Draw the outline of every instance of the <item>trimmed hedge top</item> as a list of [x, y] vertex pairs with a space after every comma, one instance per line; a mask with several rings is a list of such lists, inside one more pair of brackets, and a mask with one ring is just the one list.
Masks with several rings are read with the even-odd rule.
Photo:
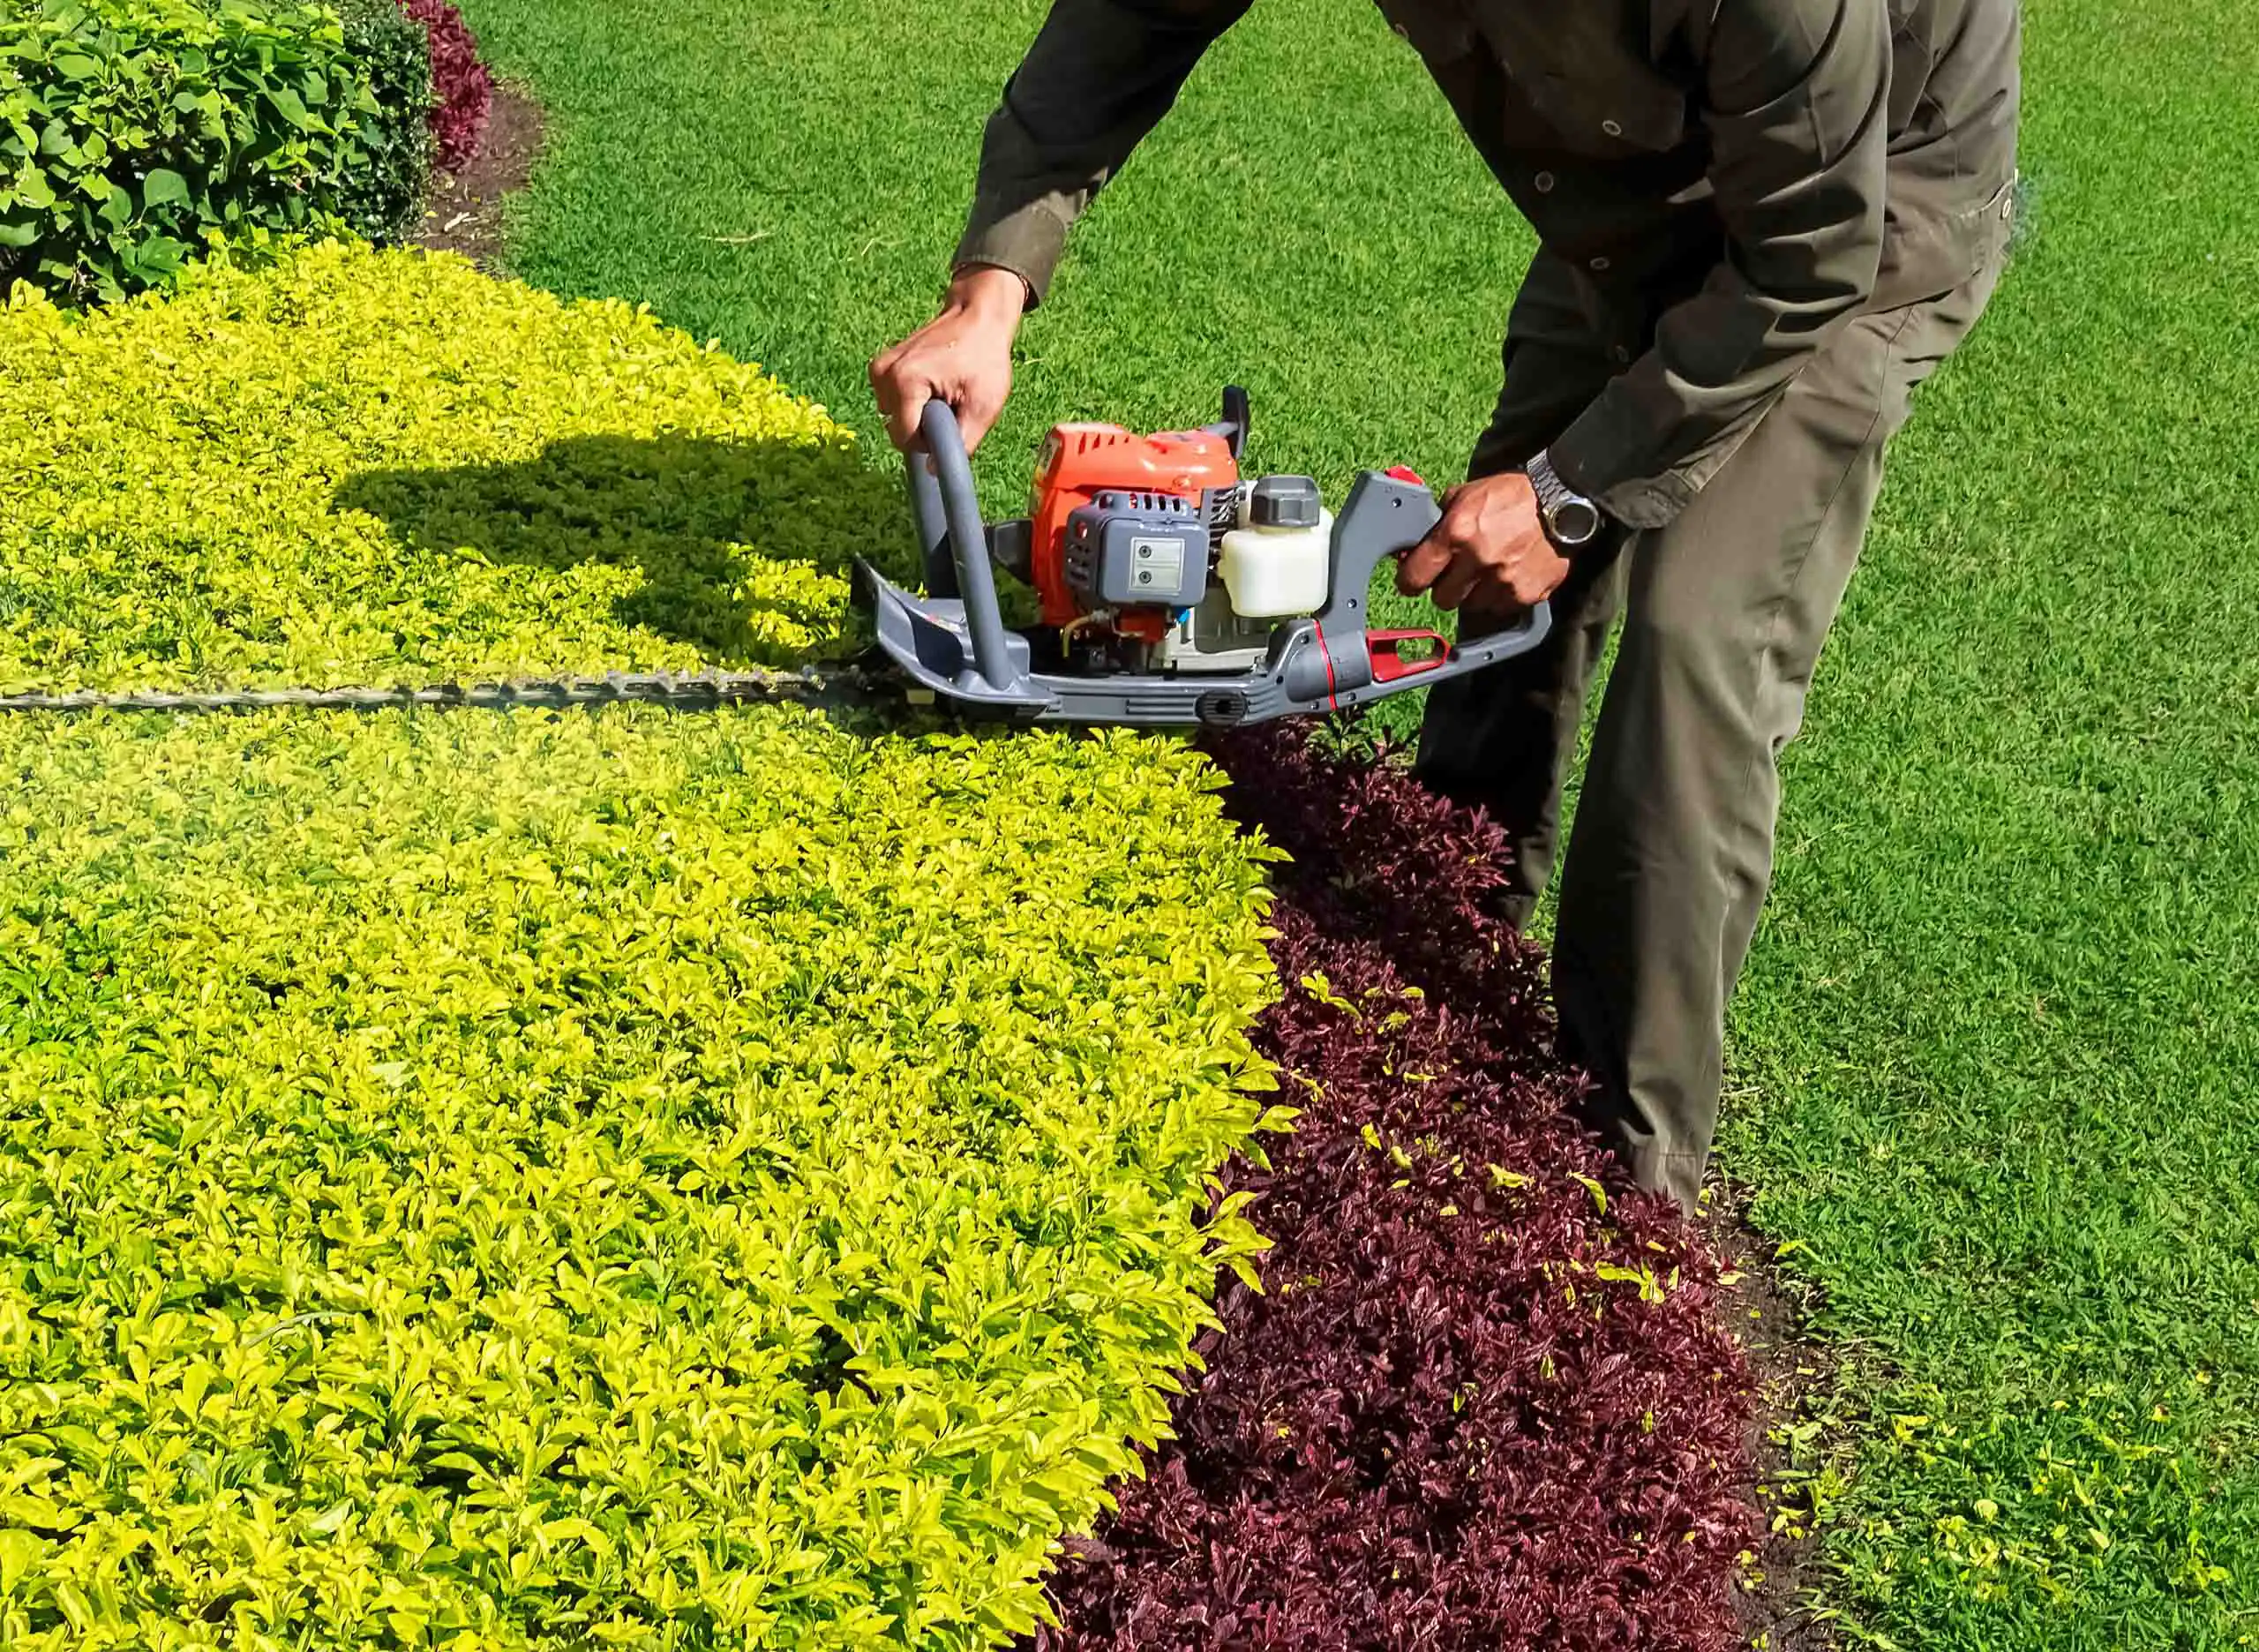
[[199, 1645], [382, 1647], [476, 1630], [473, 1646], [976, 1647], [1031, 1625], [1048, 1546], [1157, 1434], [1217, 1264], [1253, 1248], [1238, 1217], [1203, 1229], [1206, 1176], [1257, 1124], [1263, 1074], [1242, 1034], [1270, 990], [1259, 876], [1188, 748], [1141, 740], [860, 739], [808, 712], [779, 708], [687, 716], [624, 707], [610, 712], [0, 720], [0, 1642], [50, 1648]]
[[860, 462], [849, 434], [765, 375], [619, 301], [566, 303], [519, 284], [493, 282], [459, 259], [331, 243], [259, 272], [199, 266], [180, 296], [74, 316], [20, 289], [0, 324], [0, 687], [235, 686], [784, 663], [841, 642], [852, 554], [875, 551], [897, 568], [913, 555], [899, 489]]

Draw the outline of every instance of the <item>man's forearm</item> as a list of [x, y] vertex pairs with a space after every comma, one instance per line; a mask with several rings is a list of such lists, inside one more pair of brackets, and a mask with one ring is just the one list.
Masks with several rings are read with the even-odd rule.
[[1071, 226], [1172, 104], [1200, 56], [1245, 11], [1250, 0], [1055, 0], [1046, 21], [986, 126], [973, 204], [951, 264], [956, 271], [979, 265], [1011, 272], [1024, 281], [1029, 307], [1045, 297]]
[[1017, 326], [1017, 319], [1028, 305], [1030, 287], [1024, 278], [1007, 267], [967, 260], [954, 268], [944, 301], [944, 311], [957, 311], [984, 325]]

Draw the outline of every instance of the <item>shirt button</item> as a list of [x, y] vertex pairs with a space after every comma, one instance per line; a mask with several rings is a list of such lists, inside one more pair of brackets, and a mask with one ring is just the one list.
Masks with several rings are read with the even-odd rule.
[[1611, 260], [1604, 256], [1593, 258], [1589, 262], [1588, 268], [1596, 273], [1607, 272], [1611, 267]]
[[1602, 130], [1607, 135], [1612, 138], [1621, 137], [1623, 130], [1620, 123], [1611, 118], [1602, 121]]
[[1535, 175], [1534, 184], [1537, 191], [1542, 194], [1551, 192], [1556, 184], [1555, 175], [1549, 171], [1541, 171]]

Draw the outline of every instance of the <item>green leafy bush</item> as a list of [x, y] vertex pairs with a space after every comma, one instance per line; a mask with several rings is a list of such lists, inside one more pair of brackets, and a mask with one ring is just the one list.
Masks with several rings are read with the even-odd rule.
[[265, 270], [198, 266], [179, 295], [75, 314], [26, 295], [0, 320], [0, 684], [24, 687], [399, 680], [483, 673], [784, 663], [843, 642], [851, 557], [860, 549], [901, 563], [914, 557], [898, 484], [863, 463], [850, 435], [767, 377], [619, 302], [568, 303], [481, 274], [462, 259], [334, 243], [311, 246]]
[[382, 117], [362, 131], [365, 159], [341, 177], [339, 211], [348, 224], [379, 244], [398, 240], [421, 221], [438, 153], [432, 123], [439, 103], [429, 33], [394, 0], [331, 0], [341, 19], [349, 56], [366, 78]]
[[1254, 1238], [1235, 1215], [1203, 1227], [1208, 1174], [1257, 1125], [1263, 1073], [1242, 1031], [1269, 994], [1258, 869], [1186, 747], [1135, 739], [881, 737], [773, 706], [747, 710], [0, 720], [0, 1643], [18, 1648], [236, 1647], [979, 1647], [1030, 1626], [1052, 1540], [1086, 1521], [1157, 1430], [1220, 1259], [1247, 1258]]
[[[350, 36], [332, 9], [296, 0], [0, 0], [0, 288], [24, 278], [67, 302], [114, 298], [168, 282], [216, 237], [256, 246], [279, 236], [352, 229], [381, 239], [406, 223], [400, 199], [428, 146], [429, 58], [419, 85], [403, 55], [409, 37], [376, 26], [356, 4]], [[358, 61], [356, 47], [376, 53], [372, 65]]]

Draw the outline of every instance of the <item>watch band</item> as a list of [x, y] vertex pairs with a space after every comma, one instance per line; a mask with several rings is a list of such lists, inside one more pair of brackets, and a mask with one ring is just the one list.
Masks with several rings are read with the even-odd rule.
[[1595, 503], [1569, 487], [1556, 473], [1548, 452], [1541, 450], [1529, 462], [1526, 470], [1536, 497], [1540, 515], [1549, 537], [1558, 548], [1571, 550], [1580, 548], [1596, 537], [1604, 521]]

